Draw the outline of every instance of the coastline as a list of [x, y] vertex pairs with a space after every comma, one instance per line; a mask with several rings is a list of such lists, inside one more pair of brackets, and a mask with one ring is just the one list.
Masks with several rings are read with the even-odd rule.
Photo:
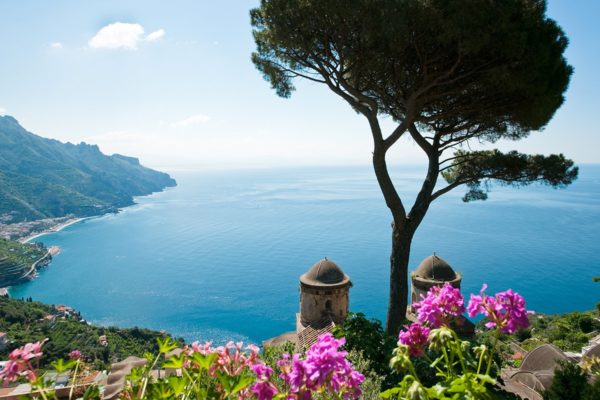
[[44, 230], [41, 232], [36, 233], [17, 239], [21, 243], [27, 243], [37, 238], [51, 233], [55, 233], [60, 231], [69, 226], [73, 225], [91, 217], [76, 217], [78, 218], [73, 218]]
[[[56, 246], [50, 246], [44, 255], [32, 263], [31, 267], [29, 269], [20, 279], [30, 280], [34, 279], [37, 275], [37, 271], [39, 267], [43, 267], [47, 265], [52, 259], [52, 258], [60, 253], [60, 247]], [[4, 287], [0, 287], [0, 296], [6, 296], [10, 297], [10, 290], [11, 286]], [[43, 263], [46, 261], [45, 265]], [[22, 282], [17, 283], [21, 284]]]
[[34, 262], [31, 266], [27, 273], [23, 275], [23, 278], [28, 279], [32, 279], [37, 275], [35, 275], [40, 264], [49, 258], [51, 259], [60, 253], [60, 248], [57, 246], [50, 246], [47, 250], [45, 254]]

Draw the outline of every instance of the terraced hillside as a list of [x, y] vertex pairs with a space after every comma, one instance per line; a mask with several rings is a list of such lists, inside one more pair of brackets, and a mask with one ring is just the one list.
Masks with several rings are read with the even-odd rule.
[[28, 244], [24, 244], [14, 241], [0, 239], [0, 287], [6, 287], [21, 282], [26, 276], [34, 263], [46, 254], [46, 249], [38, 245]]

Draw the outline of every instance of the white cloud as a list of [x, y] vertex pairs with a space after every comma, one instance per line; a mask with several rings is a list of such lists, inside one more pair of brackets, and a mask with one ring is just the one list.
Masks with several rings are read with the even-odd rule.
[[1, 107], [0, 108], [0, 116], [5, 115], [6, 115], [7, 111], [5, 108]]
[[120, 49], [118, 48], [134, 50], [137, 49], [138, 43], [142, 41], [154, 42], [165, 36], [165, 29], [157, 30], [144, 37], [144, 27], [136, 23], [128, 23], [116, 22], [105, 26], [98, 31], [95, 36], [90, 39], [88, 43], [89, 47], [93, 48]]
[[61, 49], [63, 48], [63, 44], [60, 42], [54, 42], [50, 44], [50, 47], [54, 49]]
[[196, 114], [182, 120], [177, 121], [170, 124], [171, 127], [176, 128], [183, 128], [191, 126], [196, 125], [202, 124], [208, 122], [210, 119], [210, 117], [206, 115], [202, 114]]
[[153, 42], [159, 40], [165, 36], [165, 30], [163, 29], [159, 29], [147, 35], [148, 36], [144, 39], [149, 42]]

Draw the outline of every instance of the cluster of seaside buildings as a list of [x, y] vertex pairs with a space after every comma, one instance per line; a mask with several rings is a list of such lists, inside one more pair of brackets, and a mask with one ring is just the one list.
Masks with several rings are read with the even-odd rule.
[[0, 238], [11, 240], [27, 237], [32, 234], [39, 233], [59, 224], [63, 223], [69, 220], [70, 217], [62, 217], [60, 218], [50, 218], [31, 221], [26, 221], [15, 223], [10, 223], [7, 221], [0, 219]]

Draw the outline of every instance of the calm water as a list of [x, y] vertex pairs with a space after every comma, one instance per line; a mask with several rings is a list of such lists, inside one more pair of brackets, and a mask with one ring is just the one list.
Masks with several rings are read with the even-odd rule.
[[[49, 303], [66, 303], [80, 310], [87, 320], [103, 325], [140, 326], [165, 330], [188, 339], [224, 341], [230, 339], [256, 342], [293, 329], [298, 303], [298, 277], [324, 255], [336, 261], [353, 280], [350, 308], [384, 320], [387, 301], [390, 219], [370, 168], [351, 167], [175, 174], [179, 187], [138, 200], [138, 204], [117, 214], [90, 219], [39, 239], [47, 245], [58, 245], [63, 250], [37, 280], [11, 289], [12, 297], [29, 297]], [[520, 189], [495, 188], [488, 201], [463, 204], [461, 188], [435, 202], [412, 243], [411, 270], [434, 251], [463, 274], [463, 293], [478, 291], [483, 281], [494, 291], [511, 287], [525, 296], [530, 309], [550, 313], [590, 309], [600, 300], [600, 283], [592, 283], [591, 276], [600, 275], [600, 166], [582, 166], [579, 181], [564, 191], [539, 186]], [[395, 171], [399, 192], [414, 196], [422, 171], [413, 167]]]

